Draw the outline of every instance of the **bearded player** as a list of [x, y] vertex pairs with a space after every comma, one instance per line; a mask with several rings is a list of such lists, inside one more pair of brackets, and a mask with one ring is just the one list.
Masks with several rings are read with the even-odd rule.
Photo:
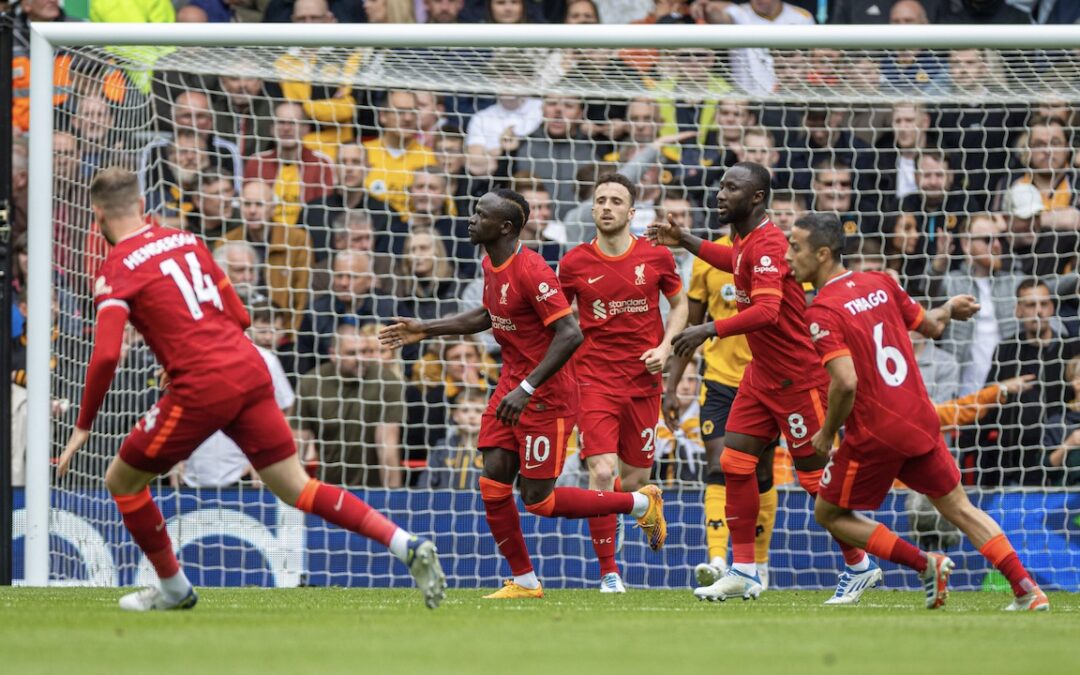
[[489, 527], [502, 556], [508, 561], [513, 577], [486, 599], [543, 598], [543, 591], [527, 551], [513, 494], [514, 481], [519, 480], [520, 494], [528, 512], [547, 517], [590, 518], [629, 513], [637, 518], [652, 550], [660, 550], [667, 535], [660, 489], [650, 484], [633, 493], [601, 491], [554, 486], [563, 466], [568, 438], [575, 425], [579, 401], [578, 383], [570, 359], [584, 339], [555, 275], [542, 256], [520, 243], [520, 232], [529, 215], [529, 204], [521, 194], [510, 190], [499, 190], [483, 195], [467, 225], [471, 243], [482, 245], [487, 254], [482, 263], [484, 274], [483, 307], [437, 320], [398, 319], [379, 334], [383, 344], [394, 348], [434, 336], [474, 334], [491, 328], [502, 350], [503, 365], [498, 384], [482, 419], [478, 446], [483, 456], [483, 471], [479, 484]]
[[[763, 590], [755, 563], [754, 541], [760, 502], [755, 471], [760, 459], [780, 433], [785, 434], [801, 486], [815, 496], [826, 460], [816, 455], [810, 440], [823, 423], [827, 378], [805, 328], [806, 299], [802, 287], [790, 273], [784, 258], [788, 245], [786, 236], [766, 215], [770, 189], [770, 171], [760, 164], [740, 161], [725, 172], [717, 189], [717, 215], [720, 221], [732, 225], [733, 245], [729, 247], [702, 240], [670, 221], [649, 227], [650, 238], [661, 244], [682, 246], [718, 269], [733, 272], [739, 312], [735, 316], [686, 329], [673, 342], [674, 353], [686, 357], [708, 338], [745, 334], [753, 357], [745, 371], [727, 419], [724, 448], [720, 461], [727, 488], [726, 516], [732, 547], [732, 565], [718, 581], [693, 591], [699, 599], [724, 600], [729, 597], [756, 598]], [[881, 580], [881, 571], [863, 551], [839, 541], [847, 565], [829, 604], [853, 604], [864, 591]]]
[[153, 479], [187, 457], [207, 438], [220, 429], [241, 448], [265, 485], [285, 503], [381, 543], [410, 568], [428, 607], [435, 608], [445, 595], [445, 580], [432, 543], [405, 532], [349, 492], [308, 477], [297, 459], [292, 431], [275, 401], [271, 377], [255, 345], [243, 334], [251, 321], [237, 294], [200, 240], [190, 233], [159, 227], [146, 221], [137, 176], [118, 167], [100, 171], [90, 186], [91, 209], [105, 239], [113, 246], [94, 283], [97, 320], [94, 345], [78, 419], [58, 464], [57, 477], [64, 477], [76, 452], [85, 444], [120, 359], [123, 331], [128, 320], [143, 336], [166, 373], [167, 391], [128, 435], [106, 473], [105, 481], [129, 532], [156, 571], [160, 584], [120, 598], [120, 608], [134, 611], [187, 609], [195, 605], [198, 597], [177, 561], [162, 515], [147, 488]]
[[[653, 245], [629, 233], [637, 187], [626, 177], [618, 173], [601, 176], [595, 185], [592, 212], [598, 236], [572, 249], [560, 261], [558, 275], [568, 301], [577, 300], [579, 321], [585, 338], [574, 359], [581, 395], [578, 425], [583, 453], [589, 467], [589, 489], [634, 491], [647, 485], [653, 464], [655, 433], [661, 396], [661, 372], [668, 357], [672, 338], [686, 326], [687, 302], [671, 251]], [[618, 523], [615, 514], [588, 520], [593, 546], [600, 564], [601, 593], [625, 593], [615, 558]], [[661, 293], [671, 304], [666, 329], [658, 307]]]
[[896, 479], [930, 498], [936, 509], [970, 539], [973, 545], [1010, 581], [1015, 597], [1006, 610], [1049, 611], [1049, 601], [1021, 563], [997, 522], [970, 502], [960, 483], [960, 473], [941, 436], [937, 412], [928, 397], [907, 332], [913, 329], [930, 338], [938, 338], [951, 320], [967, 320], [980, 309], [974, 296], [954, 296], [942, 306], [926, 313], [889, 275], [874, 272], [862, 273], [845, 270], [841, 260], [845, 234], [837, 217], [831, 214], [809, 214], [795, 221], [787, 259], [797, 279], [812, 283], [819, 293], [807, 313], [810, 335], [831, 379], [826, 420], [810, 441], [820, 457], [831, 455], [835, 435], [843, 425], [846, 433], [825, 471], [815, 506], [815, 519], [838, 538], [878, 556], [914, 569], [923, 581], [928, 609], [944, 606], [948, 596], [947, 582], [954, 565], [948, 557], [919, 550], [886, 527], [856, 512], [878, 508]]

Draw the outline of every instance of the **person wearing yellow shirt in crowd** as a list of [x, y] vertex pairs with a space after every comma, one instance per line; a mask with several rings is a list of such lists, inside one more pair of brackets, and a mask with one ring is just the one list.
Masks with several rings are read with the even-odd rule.
[[412, 182], [414, 171], [437, 162], [435, 154], [418, 141], [419, 130], [417, 114], [417, 101], [414, 93], [406, 90], [391, 90], [379, 106], [378, 119], [380, 130], [379, 136], [363, 143], [366, 153], [368, 167], [365, 180], [365, 186], [371, 196], [386, 202], [399, 214], [407, 214], [407, 203], [408, 189]]
[[[695, 566], [695, 577], [699, 586], [709, 586], [726, 573], [729, 532], [725, 519], [726, 489], [720, 459], [724, 446], [725, 425], [740, 382], [752, 356], [744, 335], [738, 335], [720, 339], [714, 337], [703, 345], [705, 368], [701, 410], [701, 435], [705, 448], [705, 509], [708, 561]], [[701, 325], [707, 318], [714, 321], [725, 319], [737, 313], [734, 279], [731, 275], [695, 257], [687, 296], [689, 300], [688, 326]], [[755, 543], [755, 560], [763, 586], [767, 585], [769, 548], [776, 515], [778, 499], [773, 477], [773, 452], [765, 452], [756, 468], [760, 502]], [[690, 358], [672, 355], [662, 405], [662, 419], [670, 430], [679, 430], [678, 385]], [[731, 246], [731, 237], [726, 235], [716, 240], [721, 245]]]
[[663, 423], [657, 426], [655, 437], [656, 461], [660, 478], [665, 483], [675, 480], [696, 482], [701, 480], [704, 471], [705, 449], [701, 435], [701, 426], [700, 414], [701, 407], [700, 394], [702, 381], [699, 369], [699, 362], [696, 358], [691, 368], [686, 369], [677, 385], [676, 394], [679, 407], [677, 424], [673, 430]]

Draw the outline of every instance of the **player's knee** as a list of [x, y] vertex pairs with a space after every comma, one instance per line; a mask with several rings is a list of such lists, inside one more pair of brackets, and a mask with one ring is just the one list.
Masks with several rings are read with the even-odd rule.
[[554, 515], [555, 501], [555, 496], [553, 490], [543, 499], [537, 502], [526, 502], [525, 508], [529, 512], [535, 515], [546, 517], [551, 517]]
[[522, 500], [530, 512], [534, 512], [531, 507], [537, 505], [551, 497], [553, 498], [554, 485], [554, 481], [532, 481], [527, 479], [523, 479], [520, 484], [520, 492]]
[[726, 448], [721, 458], [720, 462], [723, 473], [729, 476], [751, 476], [755, 474], [758, 457], [728, 448]]
[[483, 501], [488, 502], [497, 502], [506, 499], [512, 499], [513, 493], [513, 488], [511, 484], [501, 482], [482, 476], [479, 480], [479, 490]]
[[141, 491], [146, 485], [139, 476], [132, 475], [130, 471], [122, 468], [115, 462], [108, 467], [105, 477], [105, 484], [108, 491], [113, 495], [130, 495]]
[[843, 511], [838, 507], [819, 498], [815, 502], [814, 513], [815, 521], [821, 526], [826, 529], [831, 529], [836, 519]]
[[604, 490], [609, 490], [613, 489], [615, 478], [615, 470], [613, 464], [605, 461], [600, 461], [596, 462], [590, 462], [589, 466], [590, 480], [595, 489]]

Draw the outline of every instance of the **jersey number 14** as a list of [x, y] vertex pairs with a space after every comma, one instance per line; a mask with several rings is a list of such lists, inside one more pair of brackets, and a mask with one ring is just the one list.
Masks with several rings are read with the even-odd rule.
[[184, 255], [184, 260], [187, 264], [188, 274], [184, 272], [176, 259], [171, 258], [164, 261], [159, 265], [163, 275], [171, 277], [179, 290], [194, 320], [200, 320], [204, 316], [201, 304], [210, 302], [219, 310], [223, 309], [222, 301], [218, 289], [209, 275], [202, 272], [201, 266], [195, 253], [189, 252]]

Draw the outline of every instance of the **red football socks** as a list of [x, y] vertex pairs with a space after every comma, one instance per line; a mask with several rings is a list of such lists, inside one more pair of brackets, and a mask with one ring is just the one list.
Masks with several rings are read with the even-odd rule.
[[316, 515], [338, 526], [376, 541], [388, 547], [393, 535], [398, 528], [394, 523], [346, 490], [326, 484], [312, 478], [304, 487], [297, 501], [296, 508], [302, 511]]
[[615, 535], [617, 528], [617, 516], [613, 515], [588, 518], [589, 529], [593, 546], [600, 564], [600, 572], [601, 576], [611, 573], [618, 573], [619, 569], [615, 561]]
[[161, 580], [175, 576], [180, 570], [179, 564], [172, 547], [171, 542], [166, 530], [164, 518], [152, 498], [148, 487], [133, 495], [113, 495], [125, 525], [135, 542], [146, 555]]
[[513, 496], [513, 486], [482, 477], [478, 480], [485, 511], [486, 518], [492, 535], [500, 552], [508, 562], [513, 576], [520, 576], [534, 571], [520, 526], [520, 519]]
[[755, 552], [754, 548], [758, 515], [760, 503], [756, 474], [757, 457], [725, 447], [721, 459], [721, 466], [724, 472], [727, 498], [725, 510], [725, 515], [730, 534], [733, 564], [755, 565]]
[[866, 551], [875, 556], [912, 568], [921, 574], [926, 570], [928, 562], [926, 554], [915, 546], [900, 538], [883, 524], [878, 524], [868, 540]]
[[980, 553], [990, 561], [1009, 581], [1013, 591], [1017, 597], [1027, 594], [1036, 588], [1036, 584], [1020, 561], [1014, 549], [1003, 533], [991, 538], [979, 549]]
[[630, 493], [600, 491], [588, 489], [568, 487], [555, 488], [543, 501], [525, 506], [530, 513], [547, 517], [578, 518], [590, 518], [609, 515], [630, 513], [634, 506], [634, 495]]

